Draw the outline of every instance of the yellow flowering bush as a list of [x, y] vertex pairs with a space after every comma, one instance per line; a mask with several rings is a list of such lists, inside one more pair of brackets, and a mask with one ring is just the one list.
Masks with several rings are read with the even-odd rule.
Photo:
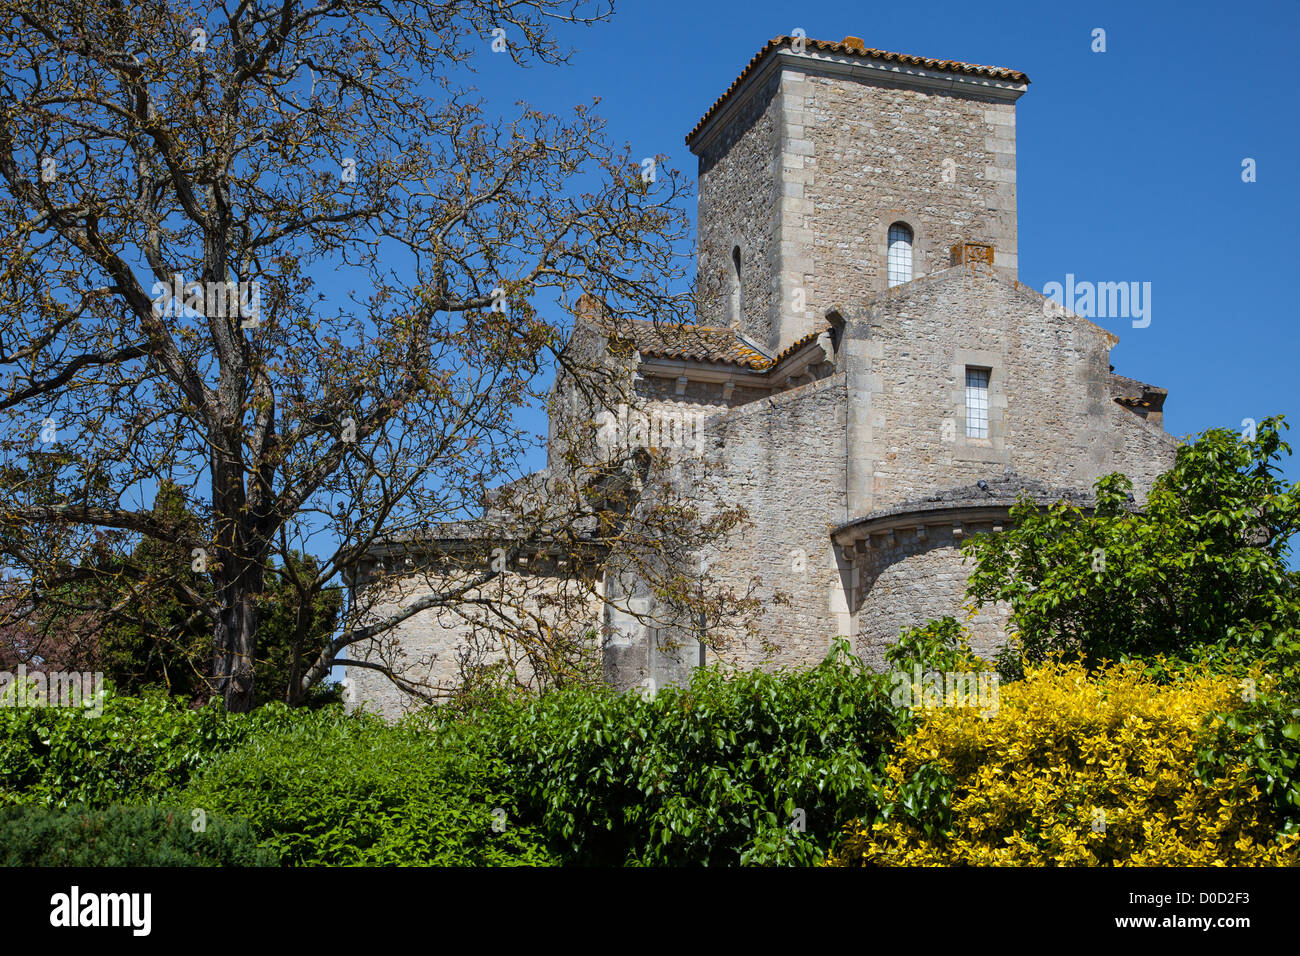
[[996, 713], [985, 718], [969, 707], [924, 710], [914, 731], [902, 741], [889, 763], [878, 822], [851, 821], [830, 865], [1296, 865], [1300, 860], [1300, 835], [1280, 836], [1278, 821], [1244, 764], [1230, 761], [1206, 784], [1196, 778], [1196, 743], [1223, 718], [1210, 715], [1242, 706], [1238, 678], [1199, 669], [1180, 672], [1171, 683], [1144, 676], [1142, 663], [1114, 665], [1091, 678], [1081, 665], [1054, 663], [1026, 669], [1026, 679], [1001, 687]]

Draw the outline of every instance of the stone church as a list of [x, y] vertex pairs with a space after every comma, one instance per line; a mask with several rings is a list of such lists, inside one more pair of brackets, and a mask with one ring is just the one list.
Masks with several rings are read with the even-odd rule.
[[[712, 463], [716, 493], [745, 509], [750, 521], [700, 559], [701, 572], [718, 585], [756, 583], [764, 640], [742, 639], [714, 652], [686, 628], [654, 625], [654, 595], [633, 581], [603, 579], [597, 559], [591, 614], [606, 679], [621, 688], [679, 683], [711, 656], [735, 667], [811, 666], [843, 634], [866, 661], [878, 664], [901, 629], [946, 614], [968, 619], [976, 649], [989, 655], [1004, 640], [1005, 611], [963, 612], [967, 574], [959, 548], [971, 534], [1001, 530], [1018, 495], [1087, 504], [1094, 479], [1117, 470], [1131, 477], [1139, 501], [1172, 461], [1178, 443], [1162, 429], [1164, 390], [1114, 373], [1109, 355], [1119, 338], [1017, 281], [1016, 104], [1030, 83], [1021, 71], [879, 51], [850, 36], [837, 43], [779, 36], [763, 46], [685, 139], [698, 161], [699, 325], [670, 328], [647, 317], [619, 335], [631, 340], [630, 385], [650, 415], [668, 416]], [[464, 628], [429, 610], [400, 627], [395, 638], [420, 679], [449, 682]], [[409, 704], [403, 694], [375, 672], [352, 668], [356, 698], [369, 708], [396, 715]], [[594, 302], [576, 317], [574, 341], [599, 352], [612, 346]], [[373, 561], [400, 557], [401, 542], [376, 547]]]

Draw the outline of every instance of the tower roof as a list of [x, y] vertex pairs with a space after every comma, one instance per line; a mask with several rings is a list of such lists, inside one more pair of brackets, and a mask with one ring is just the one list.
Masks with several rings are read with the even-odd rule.
[[805, 41], [805, 50], [852, 56], [867, 60], [913, 67], [936, 72], [943, 72], [1028, 85], [1030, 80], [1023, 72], [1012, 69], [974, 64], [960, 61], [944, 60], [886, 51], [867, 47], [861, 38], [847, 37], [837, 42], [817, 40], [812, 38], [796, 38], [782, 35], [772, 39], [754, 56], [733, 83], [715, 102], [686, 137], [686, 143], [689, 147], [709, 122], [766, 58], [781, 48], [790, 46], [798, 39]]

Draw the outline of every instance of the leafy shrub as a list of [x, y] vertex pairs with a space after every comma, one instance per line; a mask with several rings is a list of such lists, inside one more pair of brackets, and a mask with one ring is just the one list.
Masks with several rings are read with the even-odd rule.
[[1027, 663], [1040, 663], [1062, 652], [1092, 665], [1133, 655], [1187, 655], [1199, 645], [1254, 648], [1267, 653], [1279, 638], [1300, 628], [1300, 592], [1297, 576], [1287, 570], [1291, 539], [1300, 525], [1300, 491], [1282, 479], [1280, 461], [1291, 449], [1280, 437], [1285, 424], [1280, 417], [1260, 421], [1253, 441], [1226, 429], [1212, 429], [1179, 448], [1173, 468], [1156, 479], [1141, 513], [1131, 510], [1131, 481], [1116, 473], [1096, 482], [1096, 510], [1091, 514], [1063, 502], [1043, 511], [1027, 499], [1012, 508], [1013, 525], [1000, 533], [974, 535], [964, 548], [976, 562], [967, 591], [979, 604], [1006, 601]]
[[994, 662], [1001, 684], [1007, 684], [1023, 679], [1025, 675], [1023, 651], [1018, 637], [1012, 634], [999, 650], [995, 656]]
[[389, 727], [375, 717], [347, 716], [336, 708], [302, 714], [291, 724], [252, 735], [240, 749], [216, 759], [198, 775], [182, 798], [184, 806], [246, 819], [264, 846], [284, 865], [543, 865], [553, 862], [540, 837], [522, 822], [506, 781], [507, 769], [499, 757], [479, 747], [471, 728], [453, 726], [441, 733], [424, 732], [417, 723]]
[[183, 811], [159, 807], [115, 805], [98, 811], [79, 808], [56, 810], [33, 806], [0, 808], [0, 866], [265, 866], [274, 862], [271, 856], [258, 848], [256, 838], [245, 822], [208, 816], [200, 833], [194, 830], [195, 818]]
[[1234, 712], [1241, 704], [1238, 679], [1189, 668], [1178, 679], [1163, 683], [1144, 674], [1142, 663], [1135, 661], [1112, 667], [1091, 680], [1081, 665], [1056, 663], [1028, 669], [1025, 679], [1003, 689], [997, 714], [985, 721], [962, 709], [929, 710], [892, 757], [878, 820], [850, 824], [833, 862], [842, 865], [1047, 865], [1244, 865], [1300, 863], [1300, 835], [1278, 836], [1283, 823], [1257, 785], [1243, 760], [1228, 760], [1203, 782], [1196, 774], [1196, 752], [1206, 732], [1217, 733], [1218, 713]]
[[143, 801], [165, 794], [186, 812], [197, 807], [216, 817], [242, 817], [276, 860], [288, 864], [673, 863], [809, 863], [820, 859], [846, 819], [869, 809], [882, 755], [910, 717], [890, 707], [884, 677], [865, 670], [839, 648], [814, 672], [783, 674], [701, 672], [689, 689], [666, 689], [654, 700], [577, 687], [526, 700], [501, 694], [389, 728], [373, 718], [344, 716], [338, 708], [294, 712], [275, 704], [246, 715], [227, 715], [218, 704], [191, 711], [166, 698], [108, 698], [102, 718], [56, 709], [0, 714], [0, 792], [5, 800], [51, 806]]
[[134, 698], [106, 692], [102, 715], [71, 708], [0, 708], [0, 806], [17, 804], [62, 807], [80, 805], [99, 809], [114, 803], [147, 801], [184, 784], [192, 772], [215, 756], [238, 745], [253, 731], [284, 725], [295, 720], [295, 713], [281, 705], [272, 705], [248, 714], [228, 715], [217, 700], [200, 709], [189, 709], [183, 702], [160, 694]]
[[898, 641], [886, 648], [885, 659], [893, 667], [905, 670], [915, 665], [934, 670], [958, 670], [970, 665], [974, 660], [969, 644], [969, 637], [955, 617], [947, 616], [916, 627], [902, 629]]
[[1293, 640], [1283, 644], [1269, 663], [1280, 676], [1262, 683], [1248, 674], [1239, 681], [1245, 703], [1230, 711], [1216, 715], [1212, 729], [1198, 750], [1197, 776], [1206, 783], [1237, 765], [1245, 766], [1287, 833], [1300, 832], [1300, 668], [1300, 645]]
[[889, 705], [887, 680], [848, 657], [846, 647], [839, 645], [812, 671], [771, 674], [757, 671], [726, 675], [714, 669], [698, 670], [687, 688], [664, 688], [651, 700], [606, 689], [557, 690], [532, 704], [490, 710], [480, 718], [485, 745], [503, 756], [528, 819], [536, 820], [566, 862], [600, 865], [807, 864], [820, 860], [846, 820], [869, 811], [882, 765], [880, 761], [909, 717]]

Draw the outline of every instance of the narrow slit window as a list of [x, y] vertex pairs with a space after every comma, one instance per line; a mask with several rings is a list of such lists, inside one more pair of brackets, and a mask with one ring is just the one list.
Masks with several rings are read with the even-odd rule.
[[967, 367], [966, 372], [965, 405], [966, 437], [986, 439], [989, 437], [988, 430], [989, 391], [990, 369]]
[[742, 308], [741, 293], [741, 280], [742, 276], [741, 265], [741, 251], [739, 246], [734, 246], [732, 253], [732, 262], [733, 270], [731, 288], [731, 300], [730, 319], [732, 327], [740, 325]]
[[888, 230], [888, 283], [891, 287], [911, 281], [913, 264], [912, 260], [913, 232], [910, 227], [902, 223], [894, 223]]

